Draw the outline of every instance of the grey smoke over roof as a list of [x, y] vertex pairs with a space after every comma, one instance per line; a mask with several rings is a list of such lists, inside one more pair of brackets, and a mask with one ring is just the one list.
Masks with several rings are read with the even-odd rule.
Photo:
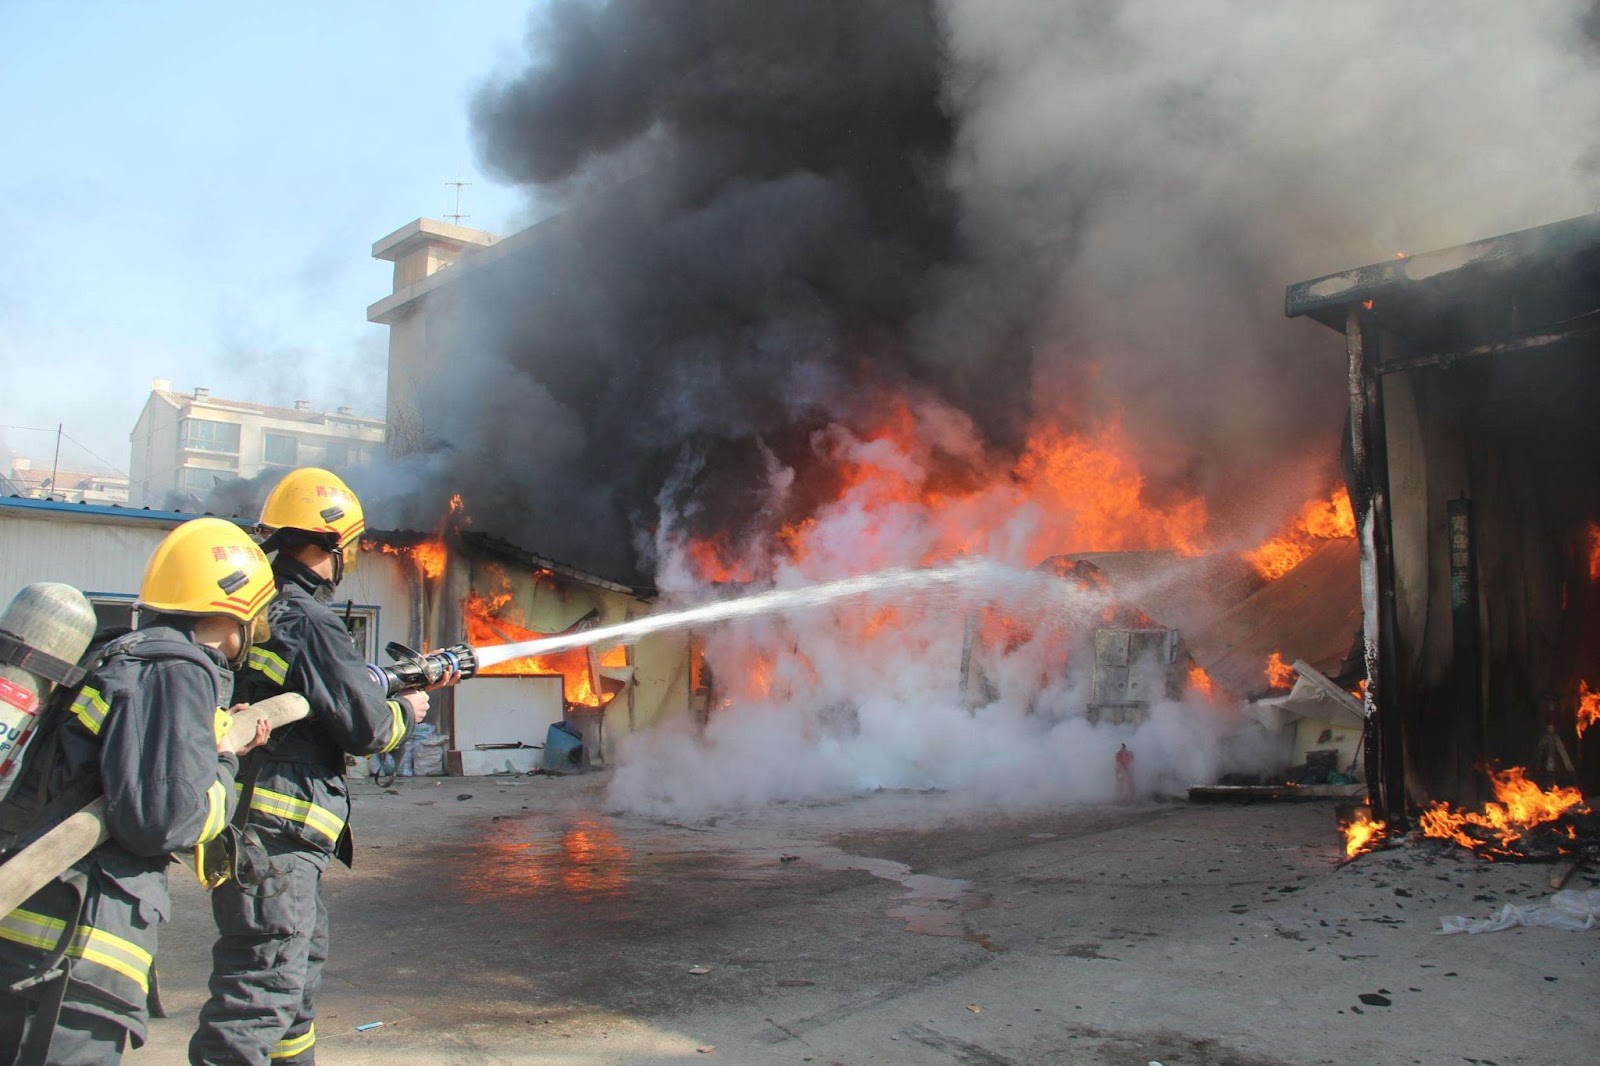
[[[480, 155], [493, 172], [569, 209], [493, 270], [476, 273], [454, 323], [420, 469], [427, 483], [400, 524], [426, 524], [450, 491], [463, 491], [478, 526], [599, 573], [624, 577], [651, 568], [651, 534], [664, 507], [692, 528], [738, 534], [802, 516], [829, 487], [809, 442], [819, 426], [870, 422], [891, 395], [936, 399], [967, 413], [998, 453], [1015, 448], [1036, 415], [1090, 422], [1120, 410], [1156, 495], [1177, 489], [1205, 495], [1219, 539], [1267, 529], [1333, 470], [1344, 403], [1342, 354], [1333, 339], [1281, 316], [1283, 284], [1400, 252], [1425, 250], [1583, 212], [1598, 202], [1594, 170], [1600, 82], [1579, 3], [1384, 2], [1179, 5], [1151, 0], [751, 3], [738, 0], [569, 0], [539, 8], [529, 27], [527, 69], [485, 85], [472, 107]], [[775, 511], [773, 478], [790, 486]]]

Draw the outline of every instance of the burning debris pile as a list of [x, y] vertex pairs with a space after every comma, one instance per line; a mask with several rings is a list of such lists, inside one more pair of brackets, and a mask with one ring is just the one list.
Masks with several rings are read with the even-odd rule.
[[[1543, 861], [1600, 857], [1600, 820], [1578, 789], [1556, 783], [1544, 788], [1529, 778], [1524, 768], [1514, 767], [1487, 773], [1496, 798], [1477, 811], [1455, 808], [1445, 802], [1434, 802], [1423, 811], [1411, 839], [1441, 841], [1460, 846], [1488, 860]], [[1390, 838], [1385, 822], [1373, 820], [1367, 808], [1361, 807], [1341, 821], [1347, 858], [1399, 842]]]
[[1488, 775], [1498, 801], [1486, 803], [1481, 812], [1455, 810], [1445, 803], [1436, 803], [1422, 813], [1419, 822], [1422, 833], [1429, 838], [1451, 841], [1486, 858], [1550, 859], [1581, 854], [1582, 849], [1600, 849], [1600, 821], [1585, 803], [1582, 795], [1576, 788], [1554, 785], [1545, 790], [1528, 778], [1524, 769], [1515, 767]]

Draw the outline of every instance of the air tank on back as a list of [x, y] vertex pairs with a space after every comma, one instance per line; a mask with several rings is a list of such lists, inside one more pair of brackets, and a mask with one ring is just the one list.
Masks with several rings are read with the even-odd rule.
[[[78, 589], [62, 583], [42, 582], [22, 587], [0, 617], [0, 631], [27, 646], [69, 664], [77, 664], [87, 648], [97, 628], [97, 619], [91, 604]], [[26, 649], [12, 648], [12, 654], [0, 656], [0, 798], [9, 790], [12, 776], [35, 727], [37, 713], [55, 685], [46, 677], [14, 662]]]

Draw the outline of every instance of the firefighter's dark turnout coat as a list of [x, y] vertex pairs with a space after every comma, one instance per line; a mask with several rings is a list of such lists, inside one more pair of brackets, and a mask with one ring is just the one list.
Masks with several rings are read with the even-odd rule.
[[[126, 1027], [136, 1047], [144, 1041], [157, 926], [171, 912], [166, 869], [174, 852], [188, 852], [217, 838], [234, 812], [237, 756], [217, 753], [217, 740], [228, 721], [219, 710], [228, 704], [233, 679], [219, 653], [196, 645], [186, 632], [155, 623], [107, 645], [105, 660], [80, 684], [63, 719], [50, 765], [25, 764], [25, 773], [42, 775], [52, 796], [96, 778], [107, 803], [107, 826], [111, 838], [12, 913], [0, 917], [0, 1001], [15, 1018], [22, 998], [5, 990], [35, 974], [65, 936], [71, 977], [63, 1001], [63, 1024], [70, 1027], [73, 1011]], [[39, 985], [23, 995], [41, 999]]]
[[239, 697], [253, 702], [285, 692], [302, 693], [310, 704], [310, 716], [276, 733], [266, 747], [247, 756], [246, 779], [260, 760], [249, 807], [249, 823], [258, 832], [274, 873], [256, 888], [228, 882], [211, 895], [220, 936], [213, 950], [211, 994], [190, 1047], [191, 1063], [272, 1063], [283, 1066], [314, 1061], [314, 1001], [327, 948], [327, 915], [319, 884], [330, 855], [350, 863], [349, 800], [344, 778], [344, 756], [391, 752], [403, 743], [410, 728], [409, 712], [399, 701], [390, 701], [366, 667], [339, 615], [327, 605], [334, 586], [282, 552], [272, 563], [279, 594], [268, 610], [273, 637], [254, 649], [238, 680]]

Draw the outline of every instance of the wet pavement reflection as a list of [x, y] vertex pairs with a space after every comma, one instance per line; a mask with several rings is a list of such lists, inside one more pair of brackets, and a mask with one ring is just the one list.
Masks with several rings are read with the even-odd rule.
[[532, 827], [520, 821], [493, 827], [485, 840], [470, 850], [457, 880], [463, 902], [504, 902], [525, 898], [585, 905], [617, 900], [631, 884], [633, 858], [616, 833], [599, 818], [585, 817], [555, 828]]
[[453, 865], [455, 894], [459, 902], [509, 908], [505, 920], [540, 925], [554, 941], [571, 942], [635, 933], [658, 932], [678, 914], [695, 911], [727, 897], [736, 884], [773, 882], [804, 869], [861, 873], [900, 885], [905, 894], [883, 913], [914, 934], [968, 939], [992, 950], [985, 938], [974, 936], [963, 918], [972, 907], [967, 882], [919, 874], [900, 862], [851, 854], [820, 841], [715, 833], [592, 812], [540, 812], [500, 819], [484, 827], [481, 841], [461, 848]]

